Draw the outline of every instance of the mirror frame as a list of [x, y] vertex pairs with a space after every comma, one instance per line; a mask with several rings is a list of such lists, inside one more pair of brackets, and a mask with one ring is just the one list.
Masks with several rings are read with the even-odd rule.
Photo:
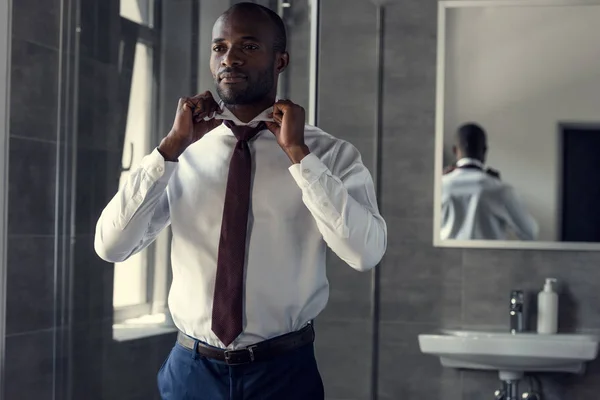
[[444, 105], [445, 67], [446, 13], [448, 9], [478, 7], [521, 7], [554, 6], [575, 6], [600, 5], [600, 0], [452, 0], [448, 1], [439, 1], [438, 6], [437, 47], [436, 92], [435, 129], [435, 146], [433, 220], [433, 247], [460, 248], [546, 250], [600, 251], [600, 242], [567, 242], [545, 241], [489, 240], [442, 240], [439, 234], [441, 223], [441, 193], [443, 162], [444, 132]]

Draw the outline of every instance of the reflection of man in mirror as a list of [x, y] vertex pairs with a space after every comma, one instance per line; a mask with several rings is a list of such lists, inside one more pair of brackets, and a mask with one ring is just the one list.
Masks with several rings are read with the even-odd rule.
[[456, 160], [454, 164], [446, 168], [442, 180], [442, 216], [441, 239], [476, 240], [506, 240], [511, 232], [522, 240], [535, 240], [539, 229], [536, 222], [519, 199], [511, 186], [501, 181], [499, 172], [485, 167], [487, 144], [486, 133], [479, 125], [472, 123], [462, 125], [458, 129], [453, 150]]

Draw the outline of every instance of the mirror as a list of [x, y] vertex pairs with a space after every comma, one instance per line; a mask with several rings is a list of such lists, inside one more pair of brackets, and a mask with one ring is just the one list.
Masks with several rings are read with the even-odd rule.
[[600, 35], [598, 29], [600, 21], [600, 4], [578, 1], [526, 1], [453, 1], [440, 3], [438, 18], [438, 53], [436, 127], [436, 161], [434, 215], [434, 245], [444, 247], [517, 248], [600, 250]]

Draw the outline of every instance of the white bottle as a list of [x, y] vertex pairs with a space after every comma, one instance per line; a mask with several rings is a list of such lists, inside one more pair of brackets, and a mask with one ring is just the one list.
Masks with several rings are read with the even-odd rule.
[[547, 278], [545, 282], [543, 290], [538, 293], [538, 299], [537, 332], [541, 334], [552, 334], [557, 333], [558, 327], [558, 295], [556, 292], [555, 288], [557, 280], [553, 278]]

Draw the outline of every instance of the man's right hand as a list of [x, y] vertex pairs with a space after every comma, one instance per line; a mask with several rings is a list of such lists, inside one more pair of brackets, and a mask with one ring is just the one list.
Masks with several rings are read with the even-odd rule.
[[172, 129], [169, 133], [162, 141], [158, 149], [167, 161], [176, 161], [186, 148], [197, 141], [224, 121], [213, 118], [204, 121], [205, 117], [213, 116], [214, 113], [222, 113], [211, 92], [209, 91], [190, 98], [180, 98], [179, 100], [176, 114]]

